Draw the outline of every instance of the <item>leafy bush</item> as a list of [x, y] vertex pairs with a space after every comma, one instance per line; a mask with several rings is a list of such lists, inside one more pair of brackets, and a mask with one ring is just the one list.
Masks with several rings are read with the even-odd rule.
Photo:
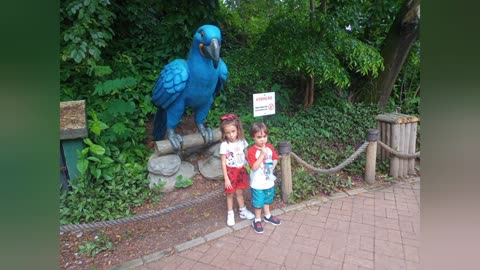
[[299, 201], [304, 200], [316, 195], [321, 192], [327, 195], [329, 195], [334, 192], [340, 188], [351, 188], [352, 184], [351, 180], [349, 177], [345, 179], [341, 177], [337, 174], [318, 174], [312, 173], [308, 171], [302, 167], [295, 172], [293, 176], [293, 191], [290, 197], [291, 203], [294, 203]]

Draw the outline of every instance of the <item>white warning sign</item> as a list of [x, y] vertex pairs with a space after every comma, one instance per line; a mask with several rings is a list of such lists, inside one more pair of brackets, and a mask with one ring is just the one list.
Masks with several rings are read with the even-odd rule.
[[275, 114], [275, 92], [267, 92], [269, 93], [265, 93], [253, 94], [253, 103], [254, 117], [269, 115]]

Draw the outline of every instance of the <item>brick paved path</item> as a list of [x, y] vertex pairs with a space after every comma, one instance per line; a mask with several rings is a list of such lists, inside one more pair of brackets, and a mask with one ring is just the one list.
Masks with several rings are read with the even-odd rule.
[[251, 226], [251, 221], [238, 222], [233, 229], [227, 227], [219, 231], [178, 246], [173, 249], [152, 254], [113, 269], [155, 270], [160, 269], [256, 269], [341, 269], [345, 270], [356, 269], [360, 270], [369, 269], [381, 270], [386, 269], [418, 269], [419, 262], [420, 216], [419, 210], [420, 202], [420, 178], [415, 178], [380, 190], [369, 190], [359, 189], [345, 193], [338, 193], [323, 200], [311, 201], [302, 204], [275, 210], [274, 214], [278, 214], [283, 223], [277, 227], [270, 224], [264, 224], [265, 234], [255, 234]]

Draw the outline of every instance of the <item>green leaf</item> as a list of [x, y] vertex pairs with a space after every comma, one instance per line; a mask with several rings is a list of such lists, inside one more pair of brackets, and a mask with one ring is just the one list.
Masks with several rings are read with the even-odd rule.
[[91, 156], [92, 157], [89, 157], [86, 159], [97, 162], [101, 162], [101, 160], [95, 157]]
[[86, 172], [87, 168], [88, 168], [89, 162], [87, 159], [80, 159], [77, 163], [77, 168], [82, 175]]
[[103, 146], [92, 144], [92, 146], [90, 146], [90, 151], [95, 154], [99, 155], [103, 155], [105, 152], [105, 148], [101, 147]]
[[90, 146], [94, 145], [93, 144], [93, 143], [88, 137], [83, 140], [85, 144], [89, 145]]

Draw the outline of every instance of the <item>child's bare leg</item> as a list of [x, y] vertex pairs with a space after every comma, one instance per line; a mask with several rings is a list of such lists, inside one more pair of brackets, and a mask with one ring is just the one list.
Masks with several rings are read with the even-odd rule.
[[236, 191], [236, 195], [239, 208], [243, 208], [245, 206], [244, 199], [244, 194], [243, 196], [244, 189], [239, 189], [239, 187]]
[[261, 220], [261, 213], [262, 209], [260, 208], [255, 208], [255, 219], [257, 220]]
[[227, 203], [227, 210], [229, 211], [233, 210], [233, 199], [234, 193], [226, 193]]
[[264, 209], [263, 207], [264, 211], [264, 215], [268, 217], [270, 216], [270, 208], [269, 206], [271, 205], [267, 204], [264, 204]]

